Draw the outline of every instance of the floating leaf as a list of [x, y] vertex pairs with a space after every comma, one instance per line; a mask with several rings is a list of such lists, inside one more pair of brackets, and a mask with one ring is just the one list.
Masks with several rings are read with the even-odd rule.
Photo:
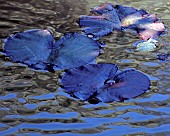
[[81, 66], [81, 67], [74, 69], [72, 69], [65, 73], [62, 78], [61, 81], [62, 86], [65, 91], [70, 94], [82, 100], [97, 101], [109, 102], [114, 101], [122, 101], [122, 100], [135, 97], [145, 92], [148, 88], [150, 84], [150, 82], [147, 76], [140, 72], [135, 70], [126, 70], [116, 75], [117, 70], [118, 70], [116, 65], [112, 64], [91, 64], [89, 65]]
[[5, 40], [4, 49], [7, 56], [9, 56], [10, 59], [15, 62], [19, 62], [30, 65], [31, 67], [43, 69], [45, 68], [46, 59], [47, 60], [53, 47], [54, 39], [48, 30], [30, 30], [28, 31], [27, 31], [15, 34]]
[[144, 15], [139, 12], [137, 12], [128, 16], [122, 20], [122, 25], [124, 28], [125, 29], [134, 29], [134, 30], [139, 28], [141, 26], [142, 28], [143, 24], [145, 26], [147, 24], [153, 23], [153, 22], [157, 21], [157, 19], [155, 15], [146, 14], [146, 16], [144, 13]]
[[139, 25], [138, 29], [139, 37], [142, 39], [146, 40], [150, 38], [157, 38], [160, 34], [161, 36], [161, 34], [165, 29], [164, 24], [160, 22], [157, 22], [153, 23], [149, 23], [147, 24]]
[[61, 80], [61, 83], [66, 92], [72, 94], [77, 97], [83, 100], [86, 100], [91, 96], [96, 93], [99, 88], [103, 86], [105, 81], [114, 77], [117, 70], [117, 66], [113, 64], [91, 64], [89, 65], [81, 66], [81, 67], [74, 69], [69, 70], [69, 71], [64, 74]]
[[67, 34], [60, 39], [55, 43], [53, 36], [51, 35], [49, 31], [45, 30], [31, 30], [27, 31], [15, 34], [5, 40], [4, 49], [6, 54], [12, 61], [16, 62], [20, 62], [26, 64], [32, 68], [44, 70], [48, 70], [55, 65], [55, 69], [64, 69], [77, 67], [92, 62], [98, 56], [100, 49], [100, 44], [97, 42], [87, 37], [87, 36], [76, 33], [71, 34]]
[[125, 70], [115, 76], [110, 83], [106, 84], [105, 85], [104, 87], [100, 88], [100, 89], [97, 94], [96, 97], [100, 100], [104, 102], [120, 101], [124, 101], [123, 100], [136, 97], [144, 93], [148, 88], [150, 84], [149, 78], [147, 76], [140, 72], [135, 70]]
[[86, 34], [92, 34], [96, 37], [99, 37], [107, 34], [113, 31], [114, 30], [121, 30], [121, 23], [120, 21], [117, 13], [113, 6], [114, 5], [108, 4], [103, 5], [105, 6], [99, 7], [95, 7], [92, 11], [92, 13], [96, 14], [97, 13], [100, 15], [94, 16], [81, 16], [80, 18], [79, 25], [85, 27], [83, 29]]
[[158, 36], [164, 31], [164, 27], [163, 23], [159, 22], [158, 21], [157, 23], [158, 19], [155, 15], [151, 14], [148, 14], [145, 10], [141, 9], [136, 9], [132, 7], [120, 5], [115, 6], [109, 3], [103, 6], [99, 7], [96, 7], [92, 10], [93, 16], [81, 16], [80, 19], [79, 23], [81, 27], [83, 27], [84, 32], [87, 34], [92, 34], [96, 37], [99, 37], [107, 34], [113, 31], [113, 30], [117, 30], [122, 31], [128, 29], [132, 29], [132, 30], [137, 32], [138, 33], [140, 38], [146, 40], [150, 38], [154, 38]]
[[138, 10], [132, 7], [120, 5], [116, 5], [115, 8], [115, 10], [116, 8], [119, 15], [121, 21], [128, 16], [133, 14], [137, 12]]
[[91, 39], [86, 36], [76, 33], [72, 33], [74, 34], [68, 34], [64, 36], [59, 40], [55, 43], [55, 47], [57, 50], [52, 54], [53, 60], [53, 64], [62, 69], [66, 69], [70, 68], [79, 67], [79, 66], [87, 64], [95, 60], [95, 58], [99, 55], [100, 49], [100, 44], [97, 42]]

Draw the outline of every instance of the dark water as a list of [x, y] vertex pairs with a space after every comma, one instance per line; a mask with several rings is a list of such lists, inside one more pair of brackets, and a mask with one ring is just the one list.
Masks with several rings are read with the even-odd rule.
[[[130, 136], [170, 136], [170, 130], [170, 62], [164, 62], [160, 61], [155, 57], [159, 53], [168, 53], [170, 50], [170, 34], [169, 30], [170, 26], [170, 2], [166, 0], [145, 0], [141, 1], [135, 0], [117, 1], [111, 2], [114, 4], [120, 4], [132, 6], [145, 9], [150, 13], [155, 13], [166, 24], [166, 32], [160, 39], [160, 46], [155, 52], [140, 53], [133, 50], [132, 43], [139, 39], [130, 33], [113, 32], [111, 35], [106, 36], [100, 40], [109, 45], [104, 50], [105, 53], [99, 56], [97, 62], [101, 62], [114, 63], [119, 65], [120, 69], [131, 68], [135, 68], [149, 75], [151, 82], [151, 89], [146, 93], [139, 97], [124, 102], [100, 103], [96, 105], [92, 105], [86, 102], [74, 99], [70, 97], [59, 89], [59, 81], [62, 71], [57, 71], [54, 73], [35, 71], [25, 66], [15, 63], [10, 62], [4, 55], [0, 54], [0, 136], [8, 135], [27, 136], [41, 135], [74, 136], [82, 135], [103, 136], [119, 136], [123, 135]], [[80, 15], [85, 15], [89, 13], [89, 9], [95, 6], [100, 5], [105, 2], [101, 0], [35, 0], [0, 0], [0, 35], [1, 41], [0, 43], [1, 49], [3, 44], [2, 40], [11, 34], [25, 30], [38, 28], [43, 29], [49, 29], [57, 39], [66, 32], [81, 31], [76, 22]]]

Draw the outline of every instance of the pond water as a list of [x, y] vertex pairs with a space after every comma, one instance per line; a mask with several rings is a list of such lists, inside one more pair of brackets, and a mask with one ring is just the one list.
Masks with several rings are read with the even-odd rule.
[[[100, 103], [95, 105], [79, 100], [75, 99], [64, 93], [59, 87], [59, 79], [63, 71], [57, 71], [53, 73], [32, 70], [26, 66], [9, 61], [3, 54], [0, 54], [0, 135], [25, 135], [29, 136], [36, 135], [78, 136], [80, 135], [105, 136], [119, 136], [123, 135], [134, 136], [169, 136], [170, 134], [170, 74], [170, 61], [159, 61], [155, 56], [160, 53], [169, 53], [170, 49], [170, 34], [169, 30], [170, 26], [170, 1], [164, 0], [145, 0], [141, 1], [137, 0], [114, 0], [116, 1], [107, 0], [113, 4], [122, 4], [144, 9], [151, 13], [155, 14], [165, 23], [166, 29], [165, 34], [160, 37], [160, 48], [152, 52], [141, 53], [134, 51], [132, 43], [138, 40], [137, 36], [129, 32], [125, 33], [116, 32], [99, 39], [108, 45], [104, 50], [104, 53], [99, 56], [97, 60], [98, 63], [102, 62], [113, 63], [117, 64], [120, 69], [131, 68], [135, 68], [147, 74], [151, 81], [151, 86], [148, 92], [139, 97], [122, 102]], [[88, 15], [91, 7], [101, 5], [107, 1], [101, 0], [35, 0], [0, 0], [0, 44], [1, 50], [3, 45], [3, 39], [12, 34], [26, 30], [38, 28], [50, 30], [56, 39], [68, 32], [81, 31], [76, 22], [80, 15]]]

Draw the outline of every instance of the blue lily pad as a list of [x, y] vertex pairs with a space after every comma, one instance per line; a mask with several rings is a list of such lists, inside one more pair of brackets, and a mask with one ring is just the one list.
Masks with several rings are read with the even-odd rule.
[[140, 9], [136, 9], [132, 7], [125, 6], [119, 5], [115, 6], [116, 10], [117, 8], [118, 14], [119, 15], [122, 25], [122, 30], [130, 29], [137, 32], [140, 38], [146, 40], [150, 38], [156, 38], [161, 35], [161, 34], [164, 30], [164, 24], [160, 22], [158, 22], [158, 19], [154, 14], [150, 14], [145, 11], [146, 10]]
[[[129, 15], [136, 13], [138, 10], [135, 8], [127, 6], [120, 5], [116, 5], [115, 8], [116, 8], [120, 18], [120, 20], [122, 20]], [[146, 14], [147, 14], [147, 13], [146, 12]]]
[[[154, 15], [148, 13], [144, 10], [142, 9], [138, 9], [131, 7], [120, 5], [115, 5], [115, 6], [109, 3], [99, 7], [94, 7], [96, 8], [92, 9], [93, 16], [80, 16], [80, 22], [79, 20], [80, 27], [83, 27], [83, 30], [85, 34], [91, 34], [95, 36], [93, 37], [100, 37], [108, 34], [114, 30], [122, 31], [128, 29], [132, 29], [132, 30], [137, 32], [139, 35], [144, 31], [152, 28], [149, 28], [145, 25], [156, 23], [158, 20], [158, 18]], [[158, 35], [159, 36], [164, 29], [164, 28], [162, 25], [160, 29], [159, 27], [158, 30], [154, 30], [160, 32], [158, 33], [155, 32], [153, 36], [151, 33], [148, 38], [153, 38]], [[144, 36], [143, 38], [143, 32], [141, 37], [140, 35], [140, 38], [147, 40]], [[97, 16], [96, 14], [97, 12]]]
[[146, 92], [149, 87], [150, 83], [150, 81], [148, 77], [142, 73], [133, 69], [129, 70], [127, 70], [123, 71], [115, 76], [112, 80], [112, 82], [108, 82], [110, 83], [104, 85], [97, 93], [96, 97], [100, 100], [104, 102], [120, 101], [124, 101], [123, 100], [136, 97]]
[[53, 64], [61, 69], [66, 69], [78, 67], [89, 63], [95, 60], [95, 59], [99, 54], [100, 50], [100, 46], [101, 44], [91, 39], [86, 36], [76, 33], [71, 33], [73, 34], [68, 34], [60, 38], [55, 44], [55, 49], [57, 49], [53, 52], [52, 57], [54, 58], [53, 63]]
[[[114, 7], [113, 6], [111, 3], [106, 3], [108, 4], [104, 4], [103, 6], [98, 6], [93, 8], [92, 11], [93, 13], [97, 13], [101, 15], [107, 13], [111, 11], [112, 12]], [[115, 12], [115, 11], [114, 10], [114, 12]]]
[[125, 99], [132, 98], [133, 98], [144, 93], [149, 88], [150, 82], [149, 78], [144, 74], [141, 72], [134, 70], [126, 70], [121, 72], [117, 74], [116, 73], [118, 69], [116, 65], [112, 64], [92, 64], [88, 65], [82, 66], [81, 67], [74, 69], [72, 69], [65, 73], [62, 78], [61, 81], [62, 86], [65, 91], [73, 96], [74, 96], [82, 100], [95, 101], [109, 102], [116, 101], [121, 101]]
[[64, 74], [61, 80], [61, 83], [66, 92], [73, 95], [82, 100], [87, 100], [88, 98], [96, 93], [100, 87], [102, 87], [107, 79], [110, 79], [114, 77], [117, 70], [118, 69], [116, 65], [112, 64], [91, 64], [83, 66], [82, 66], [78, 68], [69, 70], [68, 72], [64, 73]]
[[7, 56], [9, 56], [10, 59], [15, 62], [20, 62], [36, 68], [45, 69], [45, 65], [46, 61], [48, 58], [53, 47], [54, 42], [54, 38], [52, 36], [49, 31], [45, 30], [30, 30], [24, 32], [18, 33], [9, 37], [5, 40], [4, 49]]
[[91, 12], [94, 14], [99, 13], [97, 14], [101, 15], [102, 18], [106, 20], [111, 22], [114, 27], [115, 24], [115, 28], [114, 29], [118, 30], [122, 29], [120, 27], [121, 24], [117, 11], [112, 4], [108, 3], [108, 4], [103, 5], [105, 6], [98, 7], [94, 7]]
[[68, 34], [67, 34], [59, 39], [56, 43], [50, 32], [46, 30], [41, 30], [37, 29], [39, 30], [30, 30], [13, 35], [5, 40], [4, 49], [6, 56], [8, 56], [12, 61], [26, 64], [30, 67], [36, 69], [45, 70], [54, 69], [65, 69], [78, 67], [82, 65], [87, 64], [95, 60], [95, 58], [99, 55], [100, 49], [100, 43], [97, 42], [91, 39], [84, 35], [76, 33]]
[[102, 7], [96, 7], [91, 11], [95, 14], [96, 13], [100, 14], [96, 16], [81, 16], [80, 19], [79, 23], [81, 27], [85, 27], [83, 29], [86, 34], [91, 34], [95, 36], [95, 37], [99, 37], [107, 34], [113, 31], [114, 30], [121, 30], [121, 23], [120, 21], [117, 13], [112, 4], [107, 4]]
[[[137, 12], [135, 13], [130, 15], [123, 19], [125, 20], [122, 21], [123, 29], [129, 29], [136, 30], [137, 32], [141, 30], [140, 26], [141, 27], [143, 25], [149, 24], [154, 22], [158, 20], [155, 16], [148, 14], [144, 15], [139, 12]], [[124, 22], [127, 22], [127, 25], [124, 25]]]

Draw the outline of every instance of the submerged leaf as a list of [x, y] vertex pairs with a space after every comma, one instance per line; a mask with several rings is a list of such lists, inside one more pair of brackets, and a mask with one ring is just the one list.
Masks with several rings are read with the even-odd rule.
[[104, 102], [121, 101], [125, 99], [132, 98], [142, 94], [143, 93], [147, 90], [150, 84], [150, 82], [147, 76], [140, 72], [135, 70], [126, 70], [116, 75], [117, 70], [118, 70], [116, 65], [112, 64], [92, 64], [90, 65], [82, 66], [78, 68], [69, 70], [69, 71], [64, 74], [61, 80], [61, 83], [64, 90], [68, 93], [82, 100], [96, 101], [98, 100]]
[[144, 40], [142, 40], [134, 44], [135, 47], [136, 45], [136, 50], [143, 52], [146, 52], [153, 51], [157, 48], [157, 44], [155, 43], [159, 42], [154, 39], [150, 39], [146, 41]]
[[163, 52], [162, 54], [158, 54], [157, 57], [159, 60], [164, 61], [170, 61], [170, 53], [164, 54]]
[[87, 36], [76, 33], [71, 34], [67, 34], [60, 39], [55, 43], [53, 36], [51, 35], [49, 31], [45, 30], [30, 30], [28, 31], [27, 31], [15, 34], [5, 40], [4, 49], [6, 56], [8, 56], [12, 61], [16, 62], [20, 62], [26, 64], [32, 68], [43, 70], [46, 70], [53, 69], [55, 65], [55, 69], [64, 69], [77, 67], [92, 62], [99, 54], [100, 48], [100, 44], [97, 42], [87, 37]]

